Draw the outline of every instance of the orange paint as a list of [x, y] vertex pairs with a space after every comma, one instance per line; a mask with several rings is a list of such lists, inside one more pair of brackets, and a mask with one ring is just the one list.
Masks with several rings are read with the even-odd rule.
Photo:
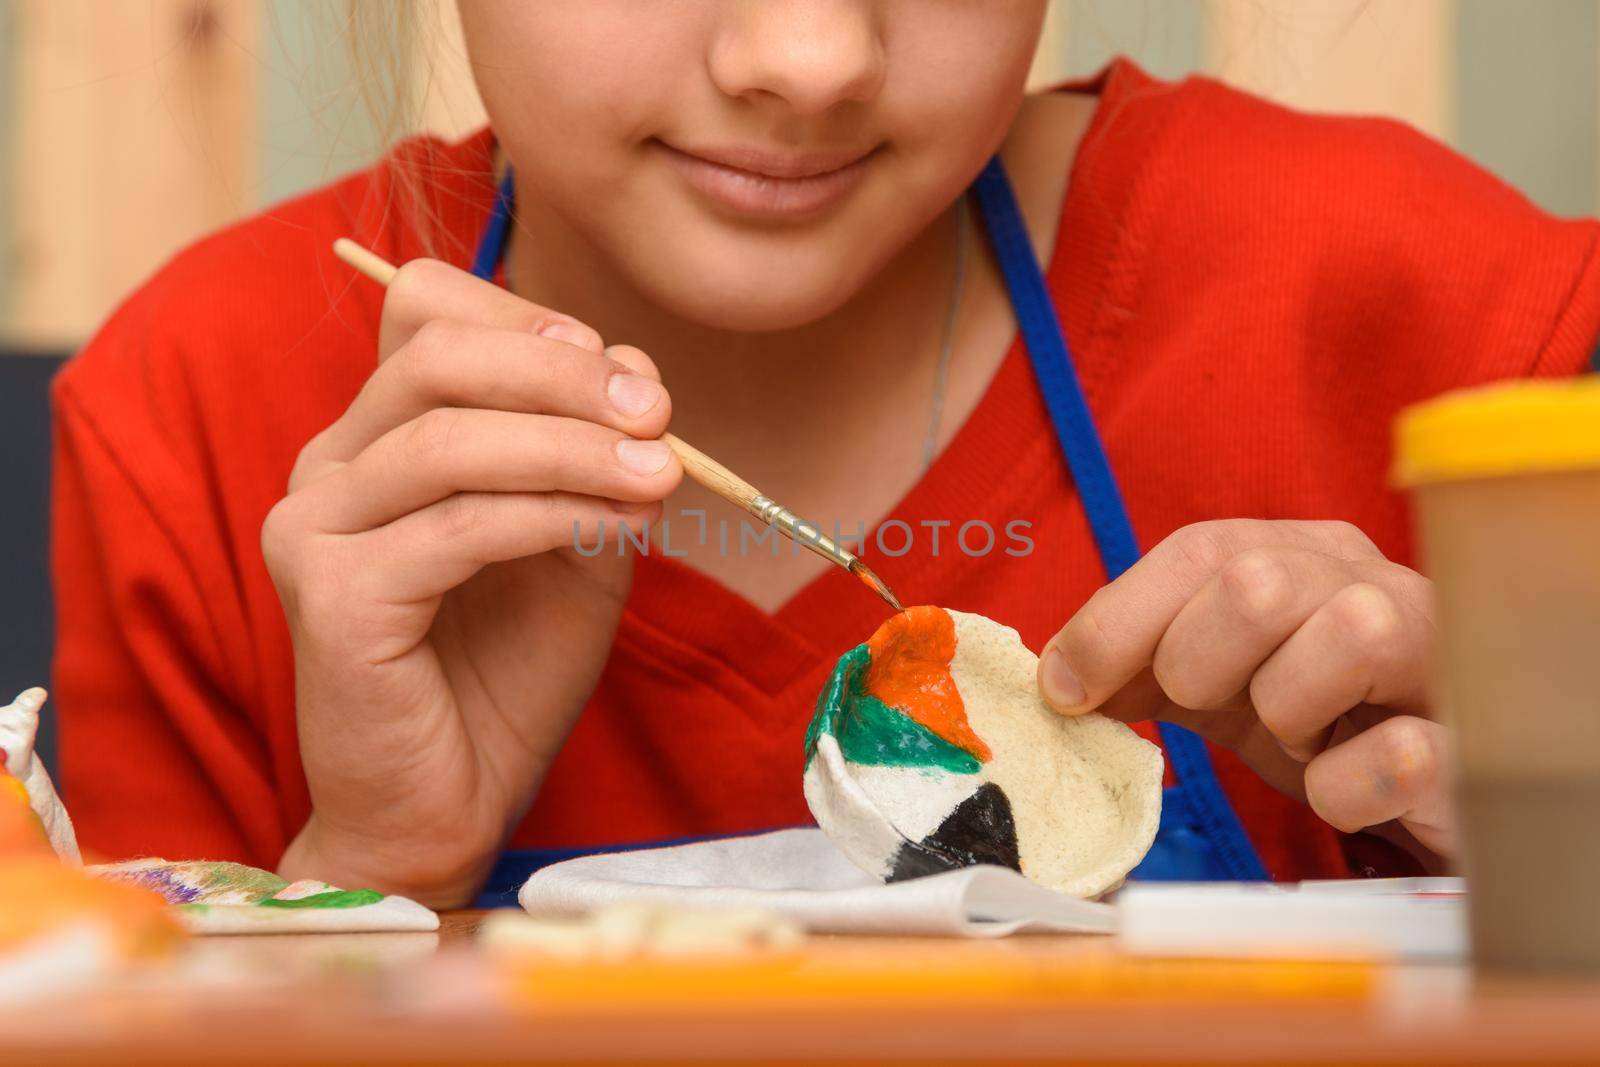
[[0, 750], [0, 860], [8, 861], [19, 856], [55, 857], [43, 824], [32, 809], [25, 789], [20, 781], [5, 772], [4, 753]]
[[897, 709], [941, 738], [985, 762], [992, 757], [991, 749], [973, 731], [967, 719], [964, 705], [949, 669], [957, 645], [952, 617], [944, 609], [932, 605], [908, 608], [881, 625], [868, 641], [871, 659], [866, 681], [866, 691], [888, 706]]

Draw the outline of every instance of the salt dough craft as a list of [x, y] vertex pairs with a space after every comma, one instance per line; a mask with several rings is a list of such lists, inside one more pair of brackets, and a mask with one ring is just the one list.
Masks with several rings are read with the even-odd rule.
[[1123, 724], [1096, 714], [1061, 717], [1041, 701], [1036, 684], [1037, 657], [1025, 647], [1016, 631], [980, 616], [925, 605], [898, 614], [840, 660], [819, 696], [806, 741], [805, 797], [820, 827], [853, 863], [889, 882], [985, 863], [1010, 867], [1050, 889], [1089, 899], [1115, 889], [1150, 848], [1159, 822], [1163, 768], [1162, 752]]
[[403, 897], [385, 895], [373, 890], [343, 890], [313, 879], [290, 882], [270, 872], [236, 863], [213, 861], [171, 861], [149, 858], [87, 868], [96, 878], [130, 884], [154, 891], [166, 900], [178, 920], [192, 934], [433, 931], [439, 929], [438, 915], [422, 905]]
[[71, 863], [80, 863], [80, 856], [72, 823], [54, 788], [42, 761], [35, 756], [34, 746], [42, 708], [47, 696], [45, 689], [35, 687], [22, 692], [12, 704], [0, 709], [0, 771], [12, 777], [19, 783], [42, 826], [52, 849], [62, 859]]

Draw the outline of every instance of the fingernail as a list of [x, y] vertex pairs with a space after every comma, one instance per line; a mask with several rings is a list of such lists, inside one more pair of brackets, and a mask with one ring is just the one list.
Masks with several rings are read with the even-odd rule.
[[1332, 820], [1325, 813], [1315, 789], [1308, 777], [1304, 784], [1307, 807], [1320, 819], [1331, 824]]
[[650, 476], [664, 468], [670, 455], [669, 447], [665, 442], [657, 440], [638, 440], [629, 438], [619, 441], [616, 446], [618, 459], [626, 469], [640, 476]]
[[661, 400], [664, 390], [661, 384], [645, 376], [631, 373], [616, 373], [611, 375], [607, 385], [607, 391], [611, 402], [618, 412], [629, 418], [638, 418], [653, 409]]
[[588, 328], [574, 322], [559, 320], [548, 324], [539, 330], [538, 335], [542, 337], [581, 347], [586, 347], [592, 335]]
[[1085, 703], [1086, 698], [1085, 689], [1068, 664], [1065, 657], [1056, 647], [1052, 646], [1045, 653], [1041, 673], [1041, 685], [1046, 701], [1057, 708], [1070, 709]]

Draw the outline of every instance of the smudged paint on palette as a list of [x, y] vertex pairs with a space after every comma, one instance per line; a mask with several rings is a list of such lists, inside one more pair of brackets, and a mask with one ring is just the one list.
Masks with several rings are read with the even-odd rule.
[[386, 899], [384, 895], [374, 890], [329, 890], [302, 897], [273, 897], [259, 902], [259, 906], [290, 909], [310, 908], [341, 909], [371, 905]]
[[97, 866], [91, 869], [98, 877], [135, 884], [159, 893], [172, 905], [200, 903], [207, 904], [253, 905], [271, 897], [288, 887], [290, 883], [276, 874], [242, 864], [220, 861], [168, 861], [157, 859], [141, 859], [123, 863]]
[[170, 904], [184, 906], [255, 906], [285, 908], [346, 908], [378, 903], [385, 895], [373, 890], [341, 890], [318, 881], [308, 880], [293, 883], [271, 872], [227, 861], [167, 861], [146, 859], [91, 868], [96, 877], [136, 885], [159, 893]]
[[290, 882], [273, 873], [237, 863], [217, 861], [170, 861], [146, 859], [91, 868], [98, 878], [132, 884], [155, 891], [172, 906], [172, 911], [191, 932], [206, 934], [272, 932], [432, 931], [438, 928], [437, 915], [416, 902], [367, 889], [345, 890], [314, 879]]

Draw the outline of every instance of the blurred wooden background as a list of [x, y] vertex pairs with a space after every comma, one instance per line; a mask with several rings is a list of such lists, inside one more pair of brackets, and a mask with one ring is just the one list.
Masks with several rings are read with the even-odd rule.
[[[0, 0], [0, 303], [0, 338], [12, 347], [67, 351], [88, 335], [119, 298], [182, 244], [243, 214], [365, 163], [379, 149], [340, 35], [345, 0]], [[1558, 213], [1593, 213], [1596, 205], [1596, 57], [1600, 44], [1596, 0], [1058, 0], [1034, 71], [1039, 82], [1096, 69], [1110, 53], [1127, 52], [1163, 76], [1201, 70], [1298, 106], [1395, 115], [1461, 147]], [[413, 58], [429, 85], [420, 102], [427, 127], [454, 135], [481, 123], [450, 0], [427, 0], [439, 23]]]

